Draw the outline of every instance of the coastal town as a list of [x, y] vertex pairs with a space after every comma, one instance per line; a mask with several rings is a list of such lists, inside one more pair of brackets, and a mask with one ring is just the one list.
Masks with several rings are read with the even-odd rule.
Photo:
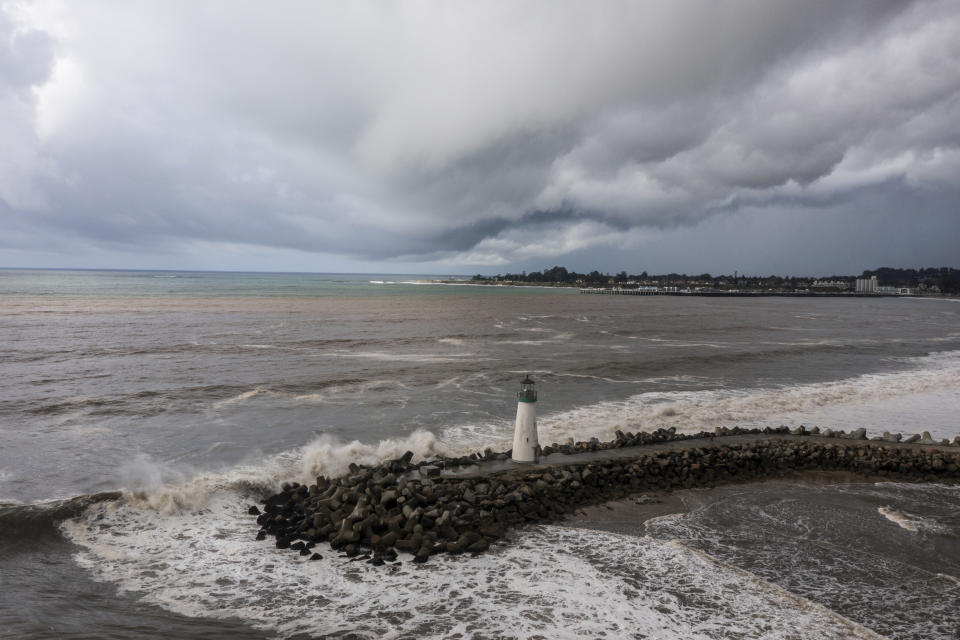
[[637, 275], [631, 275], [624, 271], [614, 274], [597, 272], [578, 273], [559, 266], [550, 268], [538, 271], [488, 276], [478, 274], [466, 279], [453, 277], [435, 282], [504, 286], [545, 286], [578, 288], [584, 293], [632, 295], [769, 295], [804, 296], [935, 296], [960, 294], [960, 269], [946, 268], [897, 269], [884, 267], [857, 275], [834, 275], [827, 277], [789, 276], [760, 276], [735, 273], [731, 275], [712, 275], [708, 273], [693, 275], [672, 273], [652, 276], [645, 271]]

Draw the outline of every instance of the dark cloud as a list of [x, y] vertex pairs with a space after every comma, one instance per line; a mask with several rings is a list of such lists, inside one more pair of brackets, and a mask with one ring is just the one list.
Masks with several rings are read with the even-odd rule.
[[53, 63], [54, 41], [50, 35], [42, 31], [29, 29], [19, 30], [9, 15], [0, 10], [0, 86], [5, 93], [44, 83], [48, 77]]
[[[727, 243], [733, 252], [758, 229], [799, 229], [838, 221], [908, 219], [912, 212], [890, 210], [889, 202], [907, 202], [959, 233], [957, 176], [960, 170], [960, 10], [954, 2], [821, 2], [469, 3], [462, 4], [286, 3], [281, 8], [229, 2], [196, 5], [84, 3], [8, 5], [0, 13], [0, 206], [3, 254], [15, 262], [38, 246], [53, 253], [72, 243], [117, 255], [188, 253], [197, 246], [228, 256], [240, 245], [270, 256], [286, 251], [308, 269], [312, 256], [341, 256], [349, 264], [422, 263], [468, 269], [550, 261], [640, 259], [654, 237], [663, 245], [684, 237], [675, 255], [694, 262]], [[854, 243], [856, 258], [871, 267], [888, 254], [886, 239], [876, 229]], [[945, 235], [916, 232], [910, 242], [940, 256]], [[723, 236], [723, 220], [752, 221], [749, 234]], [[850, 246], [834, 249], [833, 261], [848, 260]]]

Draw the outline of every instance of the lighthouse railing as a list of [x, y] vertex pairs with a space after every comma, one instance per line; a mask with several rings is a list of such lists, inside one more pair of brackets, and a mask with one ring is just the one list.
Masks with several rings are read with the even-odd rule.
[[536, 402], [537, 398], [537, 392], [533, 389], [524, 389], [516, 393], [518, 401], [527, 402]]

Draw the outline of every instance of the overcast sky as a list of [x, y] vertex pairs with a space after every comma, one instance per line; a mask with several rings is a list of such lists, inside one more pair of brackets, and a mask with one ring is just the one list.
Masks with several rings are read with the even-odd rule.
[[432, 273], [493, 273], [562, 265], [579, 270], [828, 275], [884, 266], [960, 266], [960, 2], [891, 0], [540, 2], [192, 2], [0, 2], [0, 266], [228, 269]]

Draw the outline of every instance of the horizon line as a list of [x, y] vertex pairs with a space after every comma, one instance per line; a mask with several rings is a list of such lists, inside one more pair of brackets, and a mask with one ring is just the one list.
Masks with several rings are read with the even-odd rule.
[[448, 272], [440, 273], [409, 273], [376, 271], [364, 272], [310, 271], [273, 271], [218, 269], [188, 269], [154, 268], [92, 267], [20, 267], [0, 266], [0, 271], [58, 271], [69, 272], [73, 271], [92, 272], [129, 272], [152, 273], [216, 273], [259, 274], [320, 275], [393, 275], [416, 276], [433, 276], [454, 275], [468, 277], [475, 274], [453, 274]]

